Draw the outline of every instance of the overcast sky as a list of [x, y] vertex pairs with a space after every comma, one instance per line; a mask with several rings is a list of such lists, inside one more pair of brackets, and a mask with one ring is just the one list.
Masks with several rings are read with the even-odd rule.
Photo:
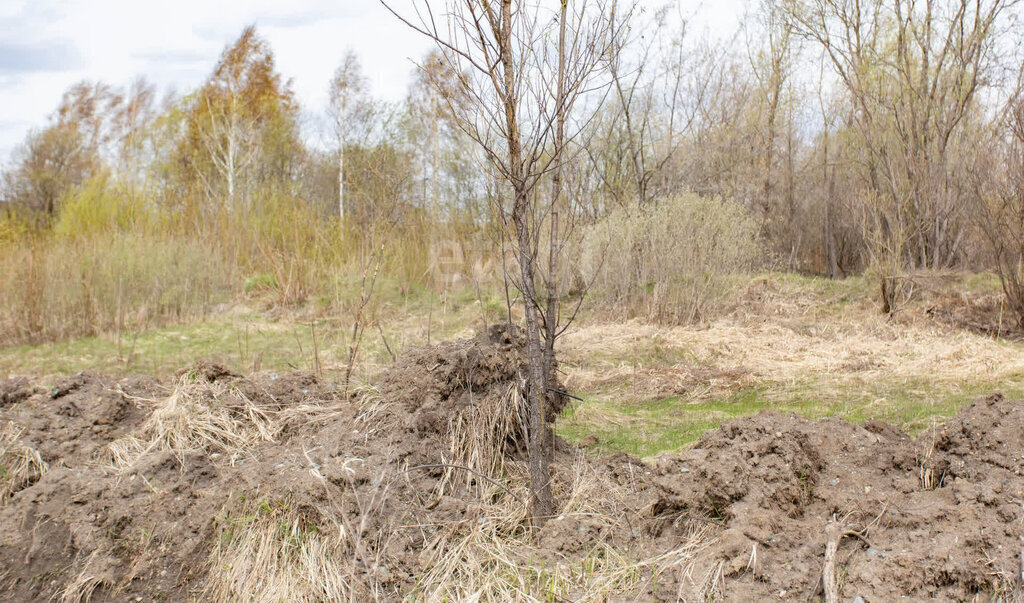
[[[0, 162], [5, 162], [30, 129], [43, 126], [66, 88], [82, 79], [99, 80], [122, 88], [142, 75], [158, 86], [161, 94], [171, 89], [186, 93], [207, 78], [224, 46], [236, 39], [244, 26], [256, 23], [259, 34], [268, 40], [275, 54], [279, 72], [292, 81], [294, 91], [305, 109], [316, 112], [325, 107], [327, 82], [347, 48], [356, 50], [377, 96], [393, 100], [403, 98], [415, 61], [431, 48], [429, 42], [400, 23], [375, 0], [177, 0], [173, 2], [146, 0], [0, 0]], [[697, 15], [700, 30], [724, 31], [734, 28], [745, 0], [680, 0], [682, 14]], [[396, 9], [407, 8], [410, 0], [392, 0]], [[643, 0], [650, 6], [665, 4], [656, 0]]]

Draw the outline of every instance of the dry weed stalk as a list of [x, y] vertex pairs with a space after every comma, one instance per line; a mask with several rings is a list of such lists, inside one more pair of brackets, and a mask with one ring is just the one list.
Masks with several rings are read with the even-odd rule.
[[49, 467], [36, 449], [18, 443], [24, 430], [12, 422], [7, 422], [0, 431], [0, 507], [6, 505], [12, 495], [39, 480]]
[[124, 469], [133, 465], [143, 456], [155, 451], [170, 450], [182, 465], [186, 453], [199, 450], [226, 455], [232, 464], [259, 442], [273, 442], [284, 428], [290, 425], [324, 421], [340, 413], [336, 407], [313, 404], [302, 404], [279, 410], [262, 407], [251, 400], [237, 388], [215, 382], [195, 381], [186, 376], [178, 381], [170, 395], [162, 399], [130, 397], [137, 403], [153, 411], [139, 431], [108, 444], [112, 462], [117, 469]]
[[60, 603], [88, 603], [99, 586], [109, 585], [108, 581], [98, 574], [94, 567], [100, 555], [100, 550], [95, 550], [87, 557], [80, 570], [59, 594]]
[[[532, 535], [525, 527], [529, 509], [518, 499], [527, 496], [525, 480], [521, 479], [514, 486], [522, 496], [502, 495], [493, 503], [480, 506], [475, 516], [445, 525], [423, 551], [424, 562], [431, 569], [420, 577], [413, 595], [428, 600], [504, 601], [509, 600], [541, 601], [554, 600], [602, 601], [631, 593], [670, 572], [676, 572], [679, 579], [679, 596], [683, 595], [687, 585], [694, 586], [691, 577], [694, 561], [711, 542], [710, 533], [705, 527], [691, 532], [677, 548], [652, 557], [639, 558], [608, 543], [598, 544], [581, 559], [553, 558], [535, 543]], [[552, 522], [584, 517], [589, 521], [595, 520], [609, 528], [625, 527], [631, 530], [627, 513], [623, 512], [620, 498], [626, 494], [623, 489], [602, 478], [583, 461], [574, 462], [560, 514]]]
[[935, 452], [937, 433], [936, 417], [932, 416], [932, 423], [929, 433], [930, 438], [928, 447], [923, 456], [918, 455], [919, 477], [922, 489], [926, 490], [933, 490], [941, 486], [945, 476], [943, 473], [936, 481], [934, 467], [930, 466]]
[[121, 469], [131, 466], [146, 454], [159, 450], [170, 450], [180, 463], [184, 464], [184, 456], [188, 451], [205, 450], [226, 454], [232, 464], [258, 441], [274, 441], [275, 429], [270, 416], [239, 391], [214, 382], [196, 382], [182, 377], [168, 397], [161, 400], [135, 398], [137, 401], [152, 406], [152, 413], [139, 431], [111, 443], [109, 448], [114, 466]]

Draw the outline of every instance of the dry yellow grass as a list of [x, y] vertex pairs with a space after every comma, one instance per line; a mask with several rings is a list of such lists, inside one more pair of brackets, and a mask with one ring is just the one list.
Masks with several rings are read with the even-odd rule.
[[442, 462], [451, 466], [446, 468], [443, 478], [438, 482], [438, 495], [450, 492], [455, 484], [471, 487], [475, 482], [478, 494], [482, 495], [493, 486], [485, 481], [477, 480], [477, 475], [489, 476], [505, 474], [506, 450], [508, 441], [519, 441], [525, 444], [528, 420], [528, 408], [522, 393], [522, 385], [512, 380], [500, 397], [481, 397], [478, 404], [472, 404], [449, 416], [446, 432], [448, 453], [442, 451]]
[[216, 382], [195, 381], [185, 375], [178, 380], [169, 396], [161, 399], [132, 398], [139, 404], [150, 409], [152, 413], [139, 430], [108, 444], [112, 465], [119, 469], [129, 468], [145, 455], [162, 450], [170, 451], [183, 465], [185, 453], [196, 451], [221, 454], [232, 464], [260, 442], [273, 442], [284, 427], [294, 423], [307, 424], [327, 419], [338, 411], [329, 405], [301, 404], [280, 410], [266, 408], [256, 404], [237, 388]]
[[[619, 548], [607, 543], [598, 544], [581, 559], [570, 559], [539, 547], [527, 528], [528, 510], [521, 501], [528, 498], [523, 479], [515, 486], [521, 497], [504, 496], [495, 502], [481, 505], [474, 517], [445, 526], [423, 552], [429, 570], [419, 577], [413, 598], [431, 601], [547, 601], [552, 600], [601, 601], [631, 599], [650, 581], [672, 573], [678, 580], [678, 600], [696, 600], [707, 587], [705, 578], [694, 576], [694, 569], [704, 550], [714, 542], [712, 530], [696, 527], [671, 550], [652, 556], [639, 535], [631, 547]], [[624, 499], [629, 493], [600, 474], [580, 457], [572, 469], [572, 478], [558, 498], [563, 501], [558, 515], [549, 521], [557, 522], [580, 518], [606, 526], [610, 530], [626, 521]], [[641, 525], [642, 519], [634, 516], [632, 525]]]
[[102, 586], [109, 585], [109, 581], [103, 576], [103, 572], [98, 569], [101, 552], [97, 550], [88, 555], [74, 578], [68, 582], [64, 589], [60, 592], [60, 603], [88, 603], [95, 592]]
[[[853, 308], [830, 321], [820, 322], [814, 317], [802, 322], [791, 314], [765, 315], [755, 318], [732, 315], [703, 326], [660, 326], [641, 322], [586, 324], [566, 335], [562, 342], [570, 387], [591, 392], [616, 383], [629, 383], [629, 399], [677, 395], [697, 399], [708, 399], [760, 382], [792, 383], [812, 381], [820, 385], [839, 388], [848, 383], [884, 379], [911, 382], [924, 380], [938, 387], [954, 385], [968, 381], [995, 381], [1024, 374], [1024, 356], [1019, 345], [957, 329], [929, 323], [894, 324], [883, 317]], [[659, 347], [660, 357], [650, 358], [652, 345]]]
[[342, 528], [324, 533], [307, 517], [286, 505], [262, 501], [249, 504], [241, 515], [221, 518], [218, 543], [211, 552], [205, 594], [210, 600], [227, 601], [243, 599], [259, 603], [266, 602], [293, 601], [300, 602], [357, 600], [351, 579], [351, 553]]
[[20, 439], [24, 430], [12, 422], [7, 422], [0, 430], [0, 507], [5, 506], [12, 494], [35, 482], [50, 468], [35, 448], [21, 444]]
[[141, 403], [151, 406], [152, 412], [139, 431], [111, 443], [109, 448], [114, 466], [123, 469], [131, 466], [145, 455], [158, 450], [170, 450], [182, 464], [187, 452], [201, 450], [225, 454], [232, 464], [258, 441], [274, 441], [274, 432], [269, 415], [247, 399], [241, 392], [217, 383], [195, 382], [183, 377], [176, 385], [172, 393], [162, 400], [136, 399]]

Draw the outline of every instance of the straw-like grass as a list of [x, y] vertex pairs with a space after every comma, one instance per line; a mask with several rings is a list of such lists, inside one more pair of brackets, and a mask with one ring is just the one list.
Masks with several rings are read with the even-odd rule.
[[[567, 336], [564, 345], [579, 367], [570, 370], [570, 386], [583, 391], [595, 391], [617, 383], [629, 383], [629, 397], [654, 397], [693, 392], [698, 400], [720, 396], [722, 389], [734, 391], [765, 379], [785, 383], [816, 377], [839, 388], [851, 380], [894, 379], [925, 379], [934, 384], [960, 383], [966, 379], [994, 380], [1024, 372], [1024, 359], [1017, 346], [1006, 345], [980, 335], [933, 325], [893, 325], [877, 317], [851, 316], [846, 320], [799, 328], [774, 321], [738, 321], [733, 318], [723, 319], [706, 328], [668, 327], [639, 323], [588, 325]], [[630, 365], [611, 359], [631, 358]], [[660, 356], [654, 356], [653, 346], [660, 346]], [[648, 360], [637, 365], [638, 356]], [[705, 392], [697, 384], [709, 386]]]
[[522, 384], [512, 379], [498, 395], [476, 396], [472, 402], [452, 412], [448, 418], [446, 430], [447, 450], [442, 453], [443, 462], [450, 465], [438, 485], [439, 494], [457, 483], [469, 487], [476, 483], [478, 493], [482, 496], [494, 486], [477, 476], [500, 477], [506, 473], [506, 465], [509, 447], [527, 446], [528, 407], [522, 393]]
[[96, 570], [97, 561], [100, 557], [100, 551], [96, 550], [89, 555], [82, 564], [81, 568], [74, 577], [59, 593], [59, 603], [88, 603], [96, 590], [103, 586], [110, 586], [109, 582]]
[[[497, 502], [481, 506], [475, 516], [443, 527], [423, 552], [425, 567], [431, 567], [417, 581], [413, 597], [433, 601], [456, 600], [483, 601], [546, 601], [553, 600], [602, 601], [631, 596], [672, 572], [675, 576], [680, 596], [701, 590], [703, 584], [693, 579], [693, 566], [713, 540], [710, 531], [704, 528], [694, 529], [672, 550], [651, 556], [641, 540], [623, 550], [603, 541], [581, 556], [569, 557], [540, 547], [526, 525], [527, 508], [513, 496], [502, 496]], [[628, 522], [623, 499], [628, 493], [602, 477], [581, 458], [573, 465], [572, 478], [566, 485], [561, 512], [552, 522], [583, 518], [611, 530], [622, 529]], [[519, 480], [518, 487], [522, 500], [526, 499], [525, 480]], [[641, 525], [642, 519], [634, 516], [633, 525]]]
[[7, 422], [0, 430], [0, 507], [5, 506], [13, 494], [29, 486], [39, 480], [48, 469], [48, 465], [35, 448], [21, 444], [20, 439], [24, 430], [12, 422]]
[[252, 401], [239, 388], [217, 382], [196, 381], [186, 376], [179, 379], [170, 395], [162, 399], [134, 398], [137, 403], [151, 409], [151, 415], [138, 431], [113, 442], [108, 446], [113, 466], [119, 469], [130, 467], [146, 454], [163, 450], [170, 451], [183, 464], [186, 453], [198, 451], [221, 454], [232, 464], [261, 442], [274, 442], [283, 429], [289, 426], [321, 423], [339, 414], [336, 406], [304, 403], [280, 409], [260, 405]]
[[344, 530], [337, 528], [322, 531], [318, 521], [284, 503], [277, 503], [261, 500], [249, 502], [240, 515], [227, 515], [218, 521], [219, 539], [209, 558], [210, 571], [207, 580], [205, 596], [209, 600], [267, 602], [291, 601], [302, 602], [355, 600], [356, 593], [351, 580], [352, 554]]
[[136, 399], [152, 407], [152, 413], [139, 431], [111, 443], [109, 448], [114, 466], [121, 469], [134, 465], [142, 456], [158, 450], [169, 450], [183, 465], [185, 453], [200, 450], [224, 454], [232, 464], [259, 441], [274, 441], [276, 428], [268, 412], [260, 408], [238, 390], [215, 382], [198, 382], [185, 378], [179, 380], [171, 394], [163, 399]]

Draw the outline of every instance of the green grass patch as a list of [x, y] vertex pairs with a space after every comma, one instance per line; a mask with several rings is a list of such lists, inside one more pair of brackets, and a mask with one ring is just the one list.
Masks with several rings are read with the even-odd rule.
[[789, 384], [765, 383], [740, 390], [722, 398], [696, 402], [674, 397], [620, 404], [603, 396], [584, 396], [585, 401], [565, 411], [556, 425], [557, 433], [570, 441], [579, 442], [592, 435], [598, 439], [593, 449], [600, 453], [626, 452], [641, 457], [648, 457], [690, 446], [706, 432], [720, 427], [724, 422], [763, 411], [790, 413], [813, 419], [835, 416], [857, 423], [872, 419], [878, 419], [895, 425], [913, 435], [937, 422], [947, 420], [977, 397], [999, 390], [1012, 399], [1024, 397], [1024, 375], [1002, 381], [931, 385], [921, 382], [892, 382], [852, 383], [846, 388], [818, 383]]
[[[112, 376], [141, 373], [164, 377], [201, 359], [211, 359], [242, 373], [263, 370], [282, 372], [293, 370], [314, 370], [317, 358], [328, 379], [341, 378], [347, 357], [355, 309], [315, 313], [314, 318], [295, 314], [274, 316], [257, 311], [240, 308], [211, 316], [205, 320], [150, 329], [139, 333], [112, 333], [36, 345], [23, 345], [0, 348], [0, 378], [16, 375], [69, 374], [89, 370]], [[384, 367], [392, 361], [387, 346], [397, 355], [409, 347], [427, 344], [428, 324], [431, 343], [475, 332], [482, 327], [485, 317], [488, 325], [504, 320], [505, 304], [494, 292], [483, 291], [478, 299], [475, 290], [462, 289], [448, 292], [448, 296], [423, 287], [415, 287], [401, 291], [394, 280], [383, 279], [375, 291], [374, 304], [363, 311], [363, 335], [357, 366]], [[381, 332], [389, 343], [385, 347]]]
[[341, 330], [338, 325], [323, 321], [299, 323], [269, 323], [256, 313], [219, 318], [187, 325], [155, 329], [137, 334], [125, 334], [119, 340], [116, 335], [96, 336], [34, 346], [21, 346], [0, 349], [0, 365], [7, 374], [67, 374], [90, 370], [110, 375], [138, 373], [166, 376], [201, 359], [213, 359], [241, 372], [257, 369], [281, 371], [312, 368], [314, 360], [314, 328], [317, 336], [316, 347], [322, 363], [335, 360]]

